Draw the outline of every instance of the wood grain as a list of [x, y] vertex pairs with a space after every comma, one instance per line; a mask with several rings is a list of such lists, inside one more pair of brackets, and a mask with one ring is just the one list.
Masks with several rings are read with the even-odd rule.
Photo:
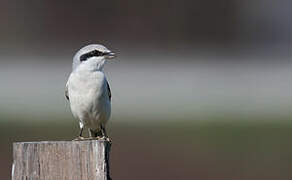
[[110, 144], [108, 141], [92, 140], [87, 141], [54, 141], [32, 142], [21, 142], [13, 143], [13, 155], [12, 176], [12, 180], [110, 180], [109, 169], [109, 160]]

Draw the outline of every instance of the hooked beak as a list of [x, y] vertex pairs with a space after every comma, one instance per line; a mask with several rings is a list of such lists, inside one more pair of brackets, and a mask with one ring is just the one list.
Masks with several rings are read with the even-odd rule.
[[105, 58], [108, 59], [112, 59], [116, 57], [116, 54], [113, 52], [109, 52], [105, 54]]

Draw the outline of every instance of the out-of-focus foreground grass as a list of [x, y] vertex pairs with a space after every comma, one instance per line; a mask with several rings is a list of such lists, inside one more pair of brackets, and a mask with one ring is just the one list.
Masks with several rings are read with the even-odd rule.
[[[239, 119], [236, 117], [228, 117], [228, 119], [221, 117], [213, 117], [205, 120], [196, 119], [163, 121], [159, 120], [151, 120], [151, 123], [141, 119], [137, 119], [130, 121], [116, 121], [112, 120], [108, 125], [108, 130], [113, 142], [111, 153], [111, 172], [113, 179], [166, 179], [170, 180], [185, 179], [235, 179], [239, 180], [244, 179], [248, 180], [269, 179], [292, 179], [291, 169], [292, 165], [292, 122], [287, 118], [280, 118], [276, 120], [267, 121], [265, 118], [253, 120]], [[1, 141], [0, 167], [1, 179], [9, 179], [12, 161], [12, 142], [19, 141], [64, 140], [72, 140], [78, 133], [79, 129], [75, 120], [63, 118], [38, 121], [36, 120], [16, 121], [10, 117], [6, 117], [2, 116], [0, 123]]]

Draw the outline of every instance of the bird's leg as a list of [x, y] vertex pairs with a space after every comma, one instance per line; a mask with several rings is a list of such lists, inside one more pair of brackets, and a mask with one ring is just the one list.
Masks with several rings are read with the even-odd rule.
[[101, 127], [101, 132], [103, 137], [107, 137], [107, 134], [105, 129], [101, 124], [100, 129]]
[[79, 137], [75, 138], [74, 141], [84, 140], [84, 137], [82, 135], [83, 131], [83, 127], [81, 127]]
[[111, 140], [107, 135], [105, 127], [102, 125], [99, 127], [101, 128], [102, 138], [110, 142], [111, 142]]
[[80, 131], [79, 137], [82, 137], [83, 130], [83, 126]]

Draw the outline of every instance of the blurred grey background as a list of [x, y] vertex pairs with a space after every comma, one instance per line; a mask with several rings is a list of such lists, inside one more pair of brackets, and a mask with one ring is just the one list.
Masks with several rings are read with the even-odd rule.
[[292, 88], [291, 79], [292, 73], [291, 48], [292, 42], [291, 1], [253, 0], [240, 1], [236, 0], [152, 1], [29, 1], [1, 0], [0, 5], [0, 83], [0, 135], [2, 151], [0, 155], [0, 176], [9, 180], [12, 161], [12, 142], [19, 141], [50, 140], [72, 140], [78, 133], [78, 124], [71, 114], [69, 106], [64, 97], [64, 87], [71, 70], [72, 57], [79, 48], [89, 43], [101, 43], [118, 54], [118, 58], [108, 63], [105, 70], [111, 85], [113, 97], [112, 106], [112, 117], [108, 127], [113, 142], [111, 158], [111, 171], [113, 179], [280, 179], [291, 179], [292, 146], [290, 139], [292, 132], [291, 114], [292, 102]]

